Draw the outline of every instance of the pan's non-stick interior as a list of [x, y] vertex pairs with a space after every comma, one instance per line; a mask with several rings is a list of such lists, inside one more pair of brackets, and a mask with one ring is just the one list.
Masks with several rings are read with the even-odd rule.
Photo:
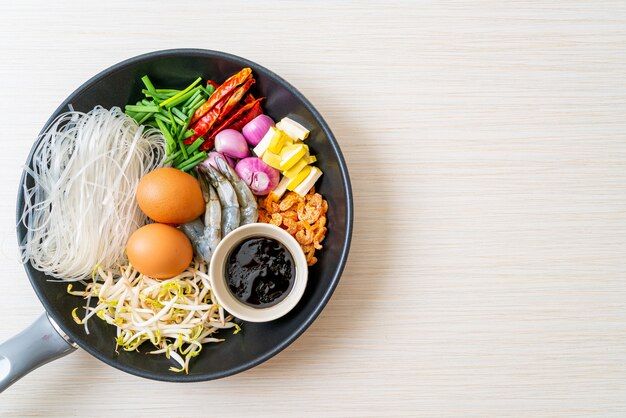
[[[83, 303], [83, 299], [67, 295], [65, 284], [48, 281], [48, 277], [26, 263], [25, 268], [34, 289], [48, 312], [66, 333], [84, 349], [99, 359], [126, 372], [153, 379], [172, 381], [195, 381], [215, 379], [243, 371], [264, 361], [276, 354], [299, 336], [314, 320], [326, 304], [338, 282], [348, 255], [352, 224], [352, 202], [350, 185], [346, 166], [336, 141], [322, 118], [308, 101], [295, 89], [273, 73], [251, 62], [232, 55], [212, 51], [187, 49], [164, 51], [143, 55], [120, 63], [102, 72], [84, 84], [62, 103], [50, 120], [68, 109], [70, 103], [76, 110], [88, 111], [98, 104], [107, 108], [133, 103], [141, 97], [141, 76], [148, 74], [156, 86], [166, 88], [182, 88], [198, 76], [220, 82], [245, 66], [252, 67], [257, 82], [252, 91], [257, 97], [267, 97], [263, 104], [265, 112], [275, 120], [291, 115], [311, 129], [309, 144], [313, 154], [318, 156], [318, 165], [324, 173], [317, 187], [328, 201], [328, 233], [317, 264], [311, 268], [307, 290], [299, 305], [285, 317], [272, 322], [259, 324], [243, 323], [243, 331], [234, 336], [229, 329], [219, 334], [227, 340], [219, 344], [206, 344], [201, 354], [192, 361], [188, 375], [168, 371], [172, 363], [160, 355], [151, 355], [135, 352], [115, 352], [115, 329], [96, 318], [89, 322], [90, 335], [85, 334], [84, 327], [73, 322], [71, 310]], [[24, 203], [21, 193], [18, 198], [17, 211], [19, 219]], [[18, 226], [18, 239], [22, 240], [25, 234], [24, 226]]]

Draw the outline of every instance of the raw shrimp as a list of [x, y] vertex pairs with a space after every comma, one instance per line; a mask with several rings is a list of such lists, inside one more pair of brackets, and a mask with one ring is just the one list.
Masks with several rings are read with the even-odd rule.
[[206, 172], [212, 185], [217, 191], [221, 206], [222, 211], [221, 215], [221, 224], [222, 234], [224, 237], [239, 226], [240, 222], [240, 210], [239, 205], [235, 191], [230, 182], [217, 170], [210, 166], [206, 167], [201, 167], [200, 170]]
[[215, 190], [209, 183], [204, 175], [200, 173], [201, 184], [204, 182], [209, 190], [209, 198], [204, 218], [204, 221], [208, 228], [209, 229], [204, 231], [209, 243], [209, 247], [212, 253], [220, 242], [222, 233], [221, 228], [221, 207], [217, 192]]
[[204, 232], [205, 226], [201, 219], [198, 218], [193, 221], [180, 225], [180, 228], [185, 235], [189, 238], [197, 255], [201, 257], [204, 261], [210, 260], [211, 252], [209, 249], [208, 241], [205, 236]]
[[221, 208], [218, 196], [215, 190], [209, 183], [204, 173], [199, 172], [198, 177], [203, 195], [206, 204], [206, 208], [203, 223], [199, 218], [191, 222], [181, 225], [181, 230], [185, 233], [192, 243], [197, 254], [209, 264], [213, 252], [221, 239]]
[[256, 198], [244, 181], [243, 182], [233, 168], [221, 157], [216, 158], [217, 164], [221, 172], [228, 180], [232, 185], [237, 196], [240, 209], [240, 224], [242, 225], [257, 222], [258, 216], [258, 212]]

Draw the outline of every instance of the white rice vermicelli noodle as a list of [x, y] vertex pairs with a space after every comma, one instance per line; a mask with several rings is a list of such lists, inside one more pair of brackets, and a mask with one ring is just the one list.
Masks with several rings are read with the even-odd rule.
[[27, 179], [22, 189], [25, 205], [21, 220], [28, 231], [20, 247], [23, 262], [31, 262], [34, 267], [48, 275], [66, 281], [80, 280], [91, 274], [97, 266], [107, 270], [125, 261], [124, 249], [129, 236], [148, 221], [136, 203], [135, 192], [141, 177], [159, 166], [165, 152], [165, 140], [158, 130], [143, 127], [117, 107], [108, 110], [98, 106], [87, 113], [72, 111], [61, 114], [42, 135], [33, 155], [32, 166], [25, 168]]

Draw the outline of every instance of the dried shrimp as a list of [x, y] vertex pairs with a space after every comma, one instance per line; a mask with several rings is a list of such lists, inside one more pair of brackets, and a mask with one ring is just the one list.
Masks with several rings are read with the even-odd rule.
[[270, 223], [282, 228], [295, 238], [301, 246], [305, 254], [308, 266], [313, 266], [317, 261], [315, 251], [324, 248], [321, 243], [324, 239], [327, 231], [326, 224], [327, 220], [326, 215], [328, 208], [328, 202], [312, 188], [309, 193], [303, 197], [294, 192], [289, 192], [277, 201], [269, 197], [259, 198], [258, 204], [259, 210], [258, 222]]

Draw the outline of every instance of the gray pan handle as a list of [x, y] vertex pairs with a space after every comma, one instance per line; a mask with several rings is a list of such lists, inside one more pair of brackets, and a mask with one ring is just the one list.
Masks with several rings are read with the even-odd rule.
[[48, 316], [45, 312], [26, 329], [8, 340], [0, 344], [0, 393], [22, 377], [40, 366], [73, 352], [77, 347]]

